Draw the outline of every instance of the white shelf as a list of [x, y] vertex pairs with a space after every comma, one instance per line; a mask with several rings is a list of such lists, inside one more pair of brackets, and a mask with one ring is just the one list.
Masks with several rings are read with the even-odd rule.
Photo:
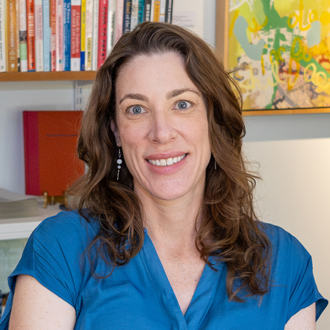
[[49, 205], [45, 210], [42, 206], [42, 203], [39, 203], [39, 215], [35, 217], [14, 218], [6, 219], [0, 219], [0, 240], [6, 240], [17, 239], [28, 238], [32, 232], [44, 219], [52, 216], [56, 214], [61, 211], [59, 208], [59, 204]]

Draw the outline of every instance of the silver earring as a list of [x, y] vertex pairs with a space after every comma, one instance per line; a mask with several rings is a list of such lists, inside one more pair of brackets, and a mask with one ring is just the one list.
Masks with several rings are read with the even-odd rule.
[[215, 160], [214, 167], [215, 171], [217, 168], [217, 164]]
[[121, 155], [121, 150], [119, 146], [118, 150], [118, 154], [117, 165], [117, 182], [119, 179], [120, 171], [122, 162]]

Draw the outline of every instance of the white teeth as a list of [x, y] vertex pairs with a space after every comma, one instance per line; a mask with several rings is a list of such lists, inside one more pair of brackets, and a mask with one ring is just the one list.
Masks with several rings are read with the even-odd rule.
[[168, 166], [173, 164], [173, 159], [172, 158], [168, 158], [166, 162], [167, 167]]
[[185, 154], [179, 157], [170, 158], [166, 159], [154, 160], [148, 160], [148, 162], [154, 165], [159, 166], [169, 166], [174, 164], [182, 160], [186, 156]]

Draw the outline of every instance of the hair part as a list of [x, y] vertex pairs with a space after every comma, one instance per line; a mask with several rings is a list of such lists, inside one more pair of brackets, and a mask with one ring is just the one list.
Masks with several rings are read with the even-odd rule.
[[[133, 179], [123, 160], [120, 176], [120, 181], [116, 181], [117, 169], [116, 159], [118, 150], [110, 122], [116, 123], [116, 100], [115, 96], [116, 80], [121, 67], [136, 56], [168, 52], [175, 52], [183, 58], [187, 74], [205, 98], [208, 113], [209, 135], [212, 156], [206, 171], [206, 179], [204, 199], [201, 207], [203, 218], [197, 230], [195, 244], [203, 260], [211, 266], [208, 256], [216, 256], [221, 261], [226, 263], [228, 269], [226, 286], [229, 298], [238, 301], [242, 301], [238, 294], [244, 287], [248, 295], [263, 295], [269, 290], [270, 254], [270, 242], [256, 216], [253, 206], [253, 190], [258, 176], [247, 172], [242, 152], [242, 139], [246, 133], [241, 108], [241, 97], [237, 85], [206, 43], [200, 38], [180, 27], [164, 23], [147, 22], [139, 25], [132, 32], [124, 34], [119, 40], [97, 74], [83, 121], [78, 143], [78, 155], [88, 166], [88, 172], [71, 188], [71, 193], [78, 197], [78, 211], [89, 221], [88, 215], [96, 218], [100, 224], [100, 231], [88, 247], [87, 252], [95, 247], [103, 260], [114, 267], [128, 263], [141, 250], [144, 239], [142, 205], [133, 190]], [[84, 210], [88, 210], [87, 217]]]

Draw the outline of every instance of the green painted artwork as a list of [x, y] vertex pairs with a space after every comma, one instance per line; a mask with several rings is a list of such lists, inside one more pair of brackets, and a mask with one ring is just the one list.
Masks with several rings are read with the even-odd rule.
[[242, 90], [244, 103], [243, 110], [258, 109], [280, 109], [326, 107], [330, 107], [330, 11], [329, 0], [230, 0], [229, 25], [229, 45], [228, 68], [234, 71], [233, 76]]

